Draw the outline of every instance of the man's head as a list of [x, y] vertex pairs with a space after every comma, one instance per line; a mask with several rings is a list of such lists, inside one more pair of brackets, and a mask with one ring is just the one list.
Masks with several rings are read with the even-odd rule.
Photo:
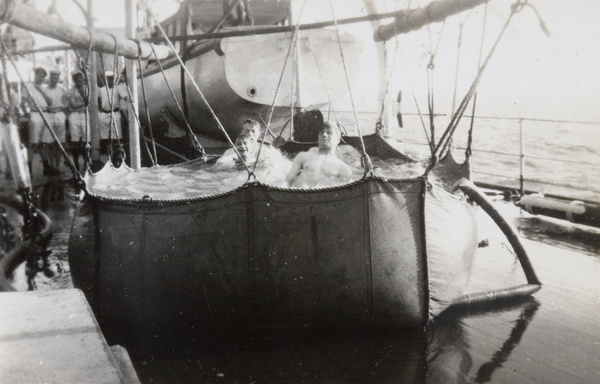
[[83, 86], [83, 74], [80, 72], [75, 72], [73, 73], [72, 73], [71, 77], [75, 86], [75, 87], [80, 88]]
[[240, 135], [236, 138], [235, 145], [236, 150], [240, 153], [241, 156], [244, 161], [253, 160], [256, 154], [257, 146], [257, 142], [260, 136], [261, 130], [260, 123], [253, 119], [248, 119], [244, 121]]
[[242, 132], [240, 135], [247, 133], [251, 135], [256, 139], [257, 141], [260, 136], [262, 130], [260, 124], [256, 120], [252, 119], [247, 119], [243, 124], [242, 128]]
[[47, 75], [47, 73], [45, 69], [41, 67], [39, 67], [34, 70], [34, 82], [37, 84], [41, 84], [44, 80]]
[[318, 142], [319, 149], [335, 149], [339, 143], [341, 139], [341, 132], [338, 126], [330, 123], [329, 122], [325, 122], [319, 131]]
[[253, 158], [255, 154], [257, 142], [257, 137], [251, 128], [247, 130], [243, 130], [241, 134], [236, 138], [235, 145], [236, 150], [238, 151], [244, 161], [247, 161]]
[[51, 87], [55, 87], [58, 83], [60, 78], [60, 72], [56, 70], [51, 70], [50, 73], [50, 79], [49, 77]]

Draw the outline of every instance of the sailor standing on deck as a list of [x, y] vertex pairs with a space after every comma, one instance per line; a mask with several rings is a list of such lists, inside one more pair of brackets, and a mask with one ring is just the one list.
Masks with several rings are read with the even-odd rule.
[[[114, 81], [114, 73], [108, 70], [105, 74], [107, 84], [99, 89], [98, 105], [99, 105], [100, 141], [100, 150], [103, 162], [107, 161], [113, 145], [122, 138], [122, 130], [121, 109], [126, 106], [126, 97], [118, 87], [113, 90], [115, 86]], [[112, 119], [111, 115], [114, 115], [114, 127], [111, 123]]]
[[59, 172], [50, 167], [49, 160], [48, 146], [55, 140], [45, 125], [41, 113], [45, 113], [52, 102], [52, 98], [47, 95], [44, 88], [43, 83], [47, 75], [47, 71], [43, 67], [39, 67], [34, 70], [34, 81], [23, 89], [21, 105], [22, 109], [28, 117], [28, 133], [29, 137], [28, 158], [30, 173], [32, 172], [32, 163], [34, 154], [39, 153], [42, 159], [44, 175], [55, 175]]
[[[52, 103], [48, 107], [47, 117], [50, 124], [60, 143], [64, 146], [66, 142], [66, 122], [64, 98], [65, 90], [59, 85], [60, 73], [58, 70], [51, 70], [49, 84], [46, 90], [46, 94], [52, 99]], [[62, 153], [58, 142], [53, 139], [48, 150], [50, 167], [59, 172], [62, 159]]]
[[64, 93], [64, 102], [68, 109], [69, 113], [68, 119], [69, 123], [69, 130], [72, 154], [75, 165], [79, 170], [79, 154], [84, 158], [86, 144], [90, 142], [90, 136], [89, 125], [87, 124], [85, 111], [86, 105], [86, 91], [84, 85], [84, 80], [82, 72], [75, 72], [72, 74], [73, 86]]

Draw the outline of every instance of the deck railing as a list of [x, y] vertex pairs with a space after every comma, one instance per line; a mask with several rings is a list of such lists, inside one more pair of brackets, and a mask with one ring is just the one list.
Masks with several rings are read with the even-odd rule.
[[[475, 116], [472, 164], [473, 180], [484, 185], [516, 190], [522, 194], [540, 192], [545, 194], [593, 202], [600, 202], [600, 122], [506, 117]], [[419, 117], [415, 114], [404, 114], [404, 127], [397, 130], [397, 137], [406, 144], [418, 146], [424, 151], [428, 151], [428, 146]], [[465, 150], [471, 116], [465, 116], [457, 132], [454, 144], [459, 154]], [[436, 115], [438, 138], [448, 116]], [[428, 117], [423, 116], [424, 121], [428, 121]]]

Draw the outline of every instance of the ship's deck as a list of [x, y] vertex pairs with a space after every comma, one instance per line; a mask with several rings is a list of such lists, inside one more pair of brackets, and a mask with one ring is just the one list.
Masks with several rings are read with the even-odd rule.
[[[459, 313], [449, 313], [436, 319], [428, 330], [408, 329], [379, 332], [364, 330], [307, 331], [303, 332], [229, 337], [218, 335], [184, 351], [129, 351], [140, 381], [157, 383], [240, 382], [273, 383], [408, 382], [412, 383], [487, 382], [550, 383], [597, 383], [600, 379], [600, 323], [597, 319], [600, 311], [600, 230], [563, 221], [530, 215], [498, 197], [495, 204], [517, 229], [543, 287], [531, 298], [508, 306], [477, 308]], [[524, 277], [516, 258], [509, 249], [508, 242], [486, 215], [481, 211], [479, 239], [488, 245], [479, 249], [469, 289], [473, 292], [525, 283]], [[37, 283], [41, 290], [56, 290], [70, 287], [66, 249], [70, 220], [74, 206], [74, 196], [68, 187], [64, 199], [53, 202], [46, 210], [54, 221], [52, 267], [59, 272], [51, 279], [40, 274]], [[22, 289], [26, 287], [22, 268], [17, 270], [15, 284]]]

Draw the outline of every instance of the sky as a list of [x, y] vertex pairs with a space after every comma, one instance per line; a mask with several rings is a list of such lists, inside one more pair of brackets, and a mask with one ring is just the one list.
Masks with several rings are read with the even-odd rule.
[[[600, 10], [600, 0], [579, 0], [572, 2], [561, 0], [528, 0], [534, 6], [550, 33], [548, 38], [541, 29], [536, 14], [529, 6], [515, 16], [499, 45], [481, 82], [478, 92], [478, 102], [481, 106], [480, 113], [488, 115], [600, 122], [600, 24], [597, 20]], [[396, 60], [397, 83], [404, 93], [413, 93], [420, 99], [426, 99], [427, 77], [423, 65], [429, 61], [429, 54], [435, 45], [430, 44], [429, 34], [434, 43], [441, 40], [436, 52], [434, 79], [435, 90], [441, 113], [450, 112], [456, 74], [458, 30], [460, 22], [464, 22], [460, 63], [458, 96], [463, 94], [476, 73], [481, 35], [485, 35], [484, 52], [489, 50], [506, 18], [512, 0], [491, 0], [487, 9], [486, 30], [482, 30], [484, 7], [479, 7], [471, 13], [466, 12], [444, 24], [440, 23], [398, 38], [399, 53]], [[111, 28], [123, 26], [124, 20], [124, 0], [94, 0], [97, 27]], [[57, 0], [57, 6], [63, 18], [77, 24], [84, 25], [84, 20], [80, 10], [73, 4], [74, 0]], [[162, 19], [171, 15], [178, 9], [176, 0], [153, 0], [153, 7]], [[338, 18], [344, 17], [344, 11], [365, 10], [360, 0], [354, 9], [346, 0], [332, 0]], [[409, 1], [381, 0], [388, 9], [403, 9]], [[46, 10], [51, 0], [36, 0], [38, 9]], [[362, 38], [370, 41], [370, 33], [359, 32]], [[426, 4], [425, 0], [415, 1], [410, 4]], [[415, 108], [407, 103], [407, 113]], [[78, 0], [85, 7], [88, 0]], [[326, 17], [328, 9], [321, 13]]]

